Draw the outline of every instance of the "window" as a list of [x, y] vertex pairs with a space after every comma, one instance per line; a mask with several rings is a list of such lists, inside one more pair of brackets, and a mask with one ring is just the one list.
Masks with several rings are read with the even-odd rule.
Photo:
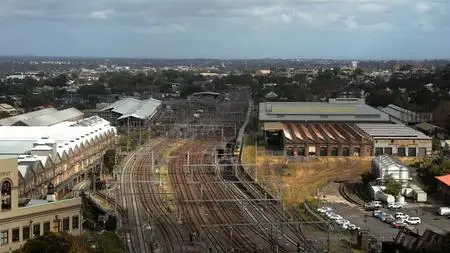
[[383, 148], [375, 148], [375, 155], [378, 156], [383, 154]]
[[397, 153], [398, 156], [403, 157], [406, 155], [406, 149], [404, 148], [399, 147]]
[[0, 235], [1, 245], [5, 245], [8, 244], [9, 240], [8, 239], [9, 231], [7, 230], [2, 230]]
[[72, 219], [72, 229], [78, 229], [79, 227], [79, 216], [73, 216]]
[[49, 222], [45, 222], [43, 225], [43, 230], [44, 234], [47, 234], [51, 232], [50, 227], [50, 222], [48, 221]]
[[41, 231], [40, 226], [41, 228], [40, 224], [34, 224], [33, 227], [33, 235], [37, 237], [38, 235], [39, 237], [41, 233], [40, 233]]
[[22, 228], [22, 240], [28, 240], [30, 237], [30, 228], [29, 226], [25, 226], [23, 227]]
[[386, 147], [388, 148], [384, 148], [384, 153], [388, 155], [392, 155], [392, 148], [388, 147], [390, 148]]
[[19, 228], [15, 228], [13, 229], [12, 230], [12, 242], [18, 242], [20, 239], [20, 230]]
[[70, 218], [68, 217], [66, 218], [64, 218], [63, 221], [63, 231], [69, 231], [70, 227]]
[[413, 157], [417, 156], [416, 155], [416, 151], [417, 152], [415, 147], [411, 147], [413, 148], [408, 148], [408, 156]]
[[9, 180], [5, 180], [5, 181], [1, 183], [1, 197], [2, 195], [1, 204], [1, 209], [4, 210], [10, 210], [11, 208], [11, 193], [12, 185], [10, 181]]

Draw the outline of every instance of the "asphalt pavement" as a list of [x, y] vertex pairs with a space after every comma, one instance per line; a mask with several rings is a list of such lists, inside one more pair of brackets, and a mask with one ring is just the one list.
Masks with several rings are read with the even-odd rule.
[[[393, 228], [391, 224], [385, 223], [373, 217], [373, 212], [366, 211], [361, 207], [351, 206], [341, 203], [329, 203], [324, 206], [332, 207], [334, 212], [340, 215], [345, 219], [358, 226], [362, 229], [367, 229], [369, 233], [383, 241], [391, 241], [398, 233], [399, 229]], [[392, 210], [384, 208], [379, 209], [383, 212], [388, 213], [393, 215], [397, 212], [402, 212], [407, 214], [411, 217], [421, 217], [422, 223], [418, 225], [411, 225], [408, 227], [421, 234], [427, 229], [430, 229], [438, 233], [450, 232], [450, 219], [445, 216], [438, 216], [436, 213], [437, 207], [423, 205], [423, 207], [413, 204], [409, 206], [406, 206], [402, 209], [396, 210]]]

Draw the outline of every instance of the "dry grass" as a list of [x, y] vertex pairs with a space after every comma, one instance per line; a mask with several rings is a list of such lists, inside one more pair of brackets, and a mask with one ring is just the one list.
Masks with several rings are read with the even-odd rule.
[[[294, 206], [308, 198], [315, 195], [316, 191], [328, 183], [336, 179], [343, 180], [348, 180], [358, 178], [361, 173], [370, 169], [371, 157], [316, 157], [303, 160], [294, 161], [290, 161], [278, 156], [269, 156], [259, 153], [257, 159], [257, 165], [259, 178], [265, 177], [266, 180], [276, 180], [282, 182], [283, 195], [283, 199], [286, 204], [290, 206]], [[250, 146], [244, 147], [243, 160], [244, 163], [254, 163], [255, 159], [254, 147]]]

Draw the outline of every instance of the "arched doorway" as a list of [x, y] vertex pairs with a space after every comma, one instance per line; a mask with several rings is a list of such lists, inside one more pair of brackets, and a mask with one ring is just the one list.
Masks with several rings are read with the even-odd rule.
[[327, 156], [327, 148], [325, 147], [320, 147], [320, 153], [319, 151], [320, 156]]
[[347, 147], [343, 147], [342, 151], [342, 155], [345, 156], [349, 156], [350, 154], [349, 148]]
[[331, 156], [338, 156], [338, 148], [337, 147], [333, 147], [331, 151]]
[[8, 180], [6, 180], [2, 182], [1, 187], [1, 209], [4, 210], [10, 210], [11, 208], [11, 193], [12, 185], [10, 181]]

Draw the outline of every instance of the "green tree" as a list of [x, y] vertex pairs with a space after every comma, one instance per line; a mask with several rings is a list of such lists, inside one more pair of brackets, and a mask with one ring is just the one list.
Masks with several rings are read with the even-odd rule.
[[109, 149], [111, 150], [106, 151], [104, 155], [104, 161], [103, 159], [104, 165], [108, 173], [111, 174], [114, 168], [115, 164], [115, 157], [116, 153], [114, 149]]
[[69, 253], [71, 252], [73, 237], [67, 234], [61, 233], [50, 233], [50, 234], [42, 236], [37, 237], [29, 240], [25, 243], [21, 249], [14, 252], [16, 253], [52, 253], [56, 252], [61, 253]]
[[361, 173], [361, 181], [362, 181], [364, 185], [368, 185], [369, 183], [370, 182], [374, 180], [375, 178], [373, 174], [369, 171], [368, 171]]
[[386, 182], [385, 184], [386, 188], [384, 192], [388, 194], [390, 194], [394, 196], [398, 196], [400, 194], [402, 186], [401, 183], [391, 178], [389, 178]]

